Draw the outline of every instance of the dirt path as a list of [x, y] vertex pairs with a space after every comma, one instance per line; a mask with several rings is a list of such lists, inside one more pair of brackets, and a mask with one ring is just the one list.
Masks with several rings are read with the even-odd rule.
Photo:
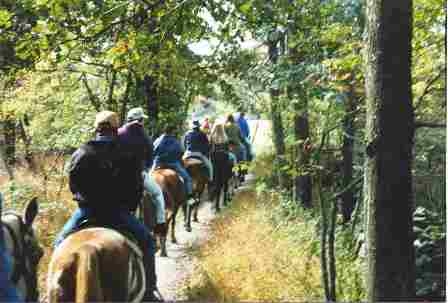
[[163, 298], [167, 301], [182, 300], [186, 299], [178, 291], [182, 284], [192, 273], [194, 261], [189, 252], [191, 248], [200, 245], [205, 242], [210, 235], [210, 225], [215, 215], [212, 209], [212, 204], [208, 201], [204, 201], [201, 206], [198, 215], [200, 223], [196, 223], [192, 222], [192, 232], [186, 232], [183, 226], [183, 213], [178, 214], [176, 230], [176, 237], [179, 244], [172, 244], [168, 238], [167, 243], [167, 249], [168, 257], [156, 256], [156, 268], [158, 280], [158, 286]]
[[[191, 254], [191, 248], [199, 246], [206, 242], [211, 235], [210, 230], [212, 221], [216, 217], [213, 204], [208, 201], [204, 201], [201, 206], [198, 215], [200, 223], [196, 223], [192, 222], [192, 232], [188, 234], [183, 227], [183, 213], [178, 214], [176, 232], [176, 236], [179, 243], [173, 244], [167, 240], [167, 247], [168, 257], [156, 257], [156, 268], [158, 280], [158, 286], [163, 298], [167, 301], [176, 301], [188, 299], [181, 293], [181, 288], [186, 280], [191, 276], [196, 260]], [[242, 190], [251, 184], [254, 176], [248, 175], [245, 182], [237, 191]]]

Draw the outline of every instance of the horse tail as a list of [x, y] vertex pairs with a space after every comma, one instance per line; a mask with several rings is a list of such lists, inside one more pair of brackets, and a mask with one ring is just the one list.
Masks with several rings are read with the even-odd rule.
[[100, 263], [98, 251], [96, 247], [92, 245], [87, 244], [82, 246], [77, 254], [76, 288], [75, 303], [99, 301], [105, 301], [100, 278]]

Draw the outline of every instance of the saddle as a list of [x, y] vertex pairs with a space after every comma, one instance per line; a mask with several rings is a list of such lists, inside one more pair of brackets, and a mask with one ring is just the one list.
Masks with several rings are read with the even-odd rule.
[[68, 234], [67, 233], [66, 238], [70, 235], [84, 229], [97, 227], [111, 229], [121, 234], [122, 235], [132, 243], [133, 243], [138, 246], [139, 244], [136, 238], [133, 234], [123, 227], [118, 226], [113, 224], [109, 222], [103, 222], [103, 221], [96, 218], [89, 218], [84, 220], [83, 220], [78, 224], [77, 228], [73, 230]]
[[[201, 170], [204, 174], [208, 175], [208, 168], [200, 157], [193, 154], [188, 156], [182, 159], [185, 161], [188, 161], [188, 164], [193, 165], [200, 165], [201, 169]], [[185, 167], [185, 163], [184, 161], [184, 165]]]

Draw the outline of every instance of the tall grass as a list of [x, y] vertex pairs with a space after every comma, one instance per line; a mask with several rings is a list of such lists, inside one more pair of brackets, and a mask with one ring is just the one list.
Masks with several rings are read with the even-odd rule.
[[[319, 254], [319, 237], [320, 219], [316, 210], [305, 210], [281, 193], [270, 187], [269, 180], [269, 155], [258, 157], [253, 169], [263, 181], [237, 194], [228, 210], [214, 221], [212, 228], [213, 238], [205, 245], [197, 249], [196, 253], [199, 260], [193, 275], [186, 283], [184, 291], [189, 300], [226, 302], [237, 301], [322, 301], [324, 296], [322, 287]], [[362, 277], [363, 271], [363, 260], [357, 257], [353, 246], [355, 242], [350, 230], [339, 226], [336, 233], [337, 301], [360, 301], [364, 299], [365, 293]]]
[[34, 227], [39, 243], [44, 250], [44, 255], [39, 263], [38, 274], [38, 285], [41, 297], [45, 294], [48, 265], [53, 249], [53, 244], [55, 237], [76, 207], [76, 205], [72, 200], [72, 196], [67, 185], [67, 178], [64, 174], [64, 159], [60, 158], [47, 157], [37, 163], [39, 168], [36, 173], [32, 173], [26, 168], [19, 168], [15, 170], [15, 176], [14, 180], [3, 180], [0, 184], [0, 191], [4, 194], [5, 200], [4, 210], [12, 209], [21, 212], [28, 201], [33, 197], [37, 197], [39, 204], [39, 212], [34, 223]]

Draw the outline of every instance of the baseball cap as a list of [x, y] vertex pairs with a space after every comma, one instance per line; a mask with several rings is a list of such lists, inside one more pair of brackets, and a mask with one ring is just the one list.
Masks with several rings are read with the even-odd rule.
[[102, 111], [98, 113], [97, 113], [94, 124], [94, 127], [97, 128], [100, 124], [109, 123], [111, 127], [116, 128], [120, 127], [119, 126], [119, 118], [117, 114], [117, 113], [110, 111]]
[[148, 118], [148, 116], [144, 114], [142, 107], [135, 107], [137, 108], [133, 108], [128, 111], [126, 119], [127, 119], [127, 121], [139, 120], [144, 118]]
[[191, 124], [191, 127], [194, 128], [200, 127], [200, 124], [198, 120], [193, 120]]

